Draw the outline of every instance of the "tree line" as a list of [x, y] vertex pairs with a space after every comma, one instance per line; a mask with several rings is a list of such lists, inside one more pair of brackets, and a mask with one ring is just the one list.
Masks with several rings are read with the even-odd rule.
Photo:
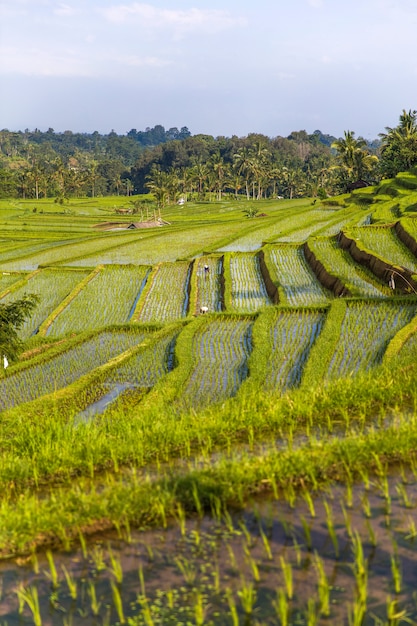
[[310, 135], [304, 130], [292, 132], [288, 137], [268, 137], [254, 132], [244, 137], [216, 137], [202, 134], [192, 135], [187, 127], [165, 129], [160, 125], [141, 131], [133, 129], [123, 136], [111, 131], [108, 135], [81, 133], [29, 130], [15, 132], [0, 130], [0, 197], [33, 198], [51, 197], [61, 204], [74, 197], [115, 195], [128, 196], [152, 191], [160, 207], [176, 201], [180, 197], [220, 199], [226, 195], [254, 200], [277, 197], [324, 197], [347, 191], [355, 183], [371, 184], [417, 165], [417, 112], [402, 110], [397, 127], [386, 127], [377, 140], [369, 143], [349, 130], [339, 139], [316, 130]]

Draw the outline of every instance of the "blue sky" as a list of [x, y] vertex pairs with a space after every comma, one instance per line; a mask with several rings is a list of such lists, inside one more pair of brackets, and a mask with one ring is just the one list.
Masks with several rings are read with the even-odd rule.
[[402, 109], [417, 109], [417, 0], [154, 0], [146, 2], [124, 0], [0, 0], [0, 128], [18, 130], [53, 127], [55, 131], [108, 132], [113, 129], [122, 135], [132, 128], [142, 130], [160, 123], [166, 128], [188, 126], [191, 132], [230, 136], [259, 132], [271, 136], [287, 136], [293, 130], [322, 131], [339, 137], [347, 128], [368, 139], [374, 138], [388, 126], [395, 126]]

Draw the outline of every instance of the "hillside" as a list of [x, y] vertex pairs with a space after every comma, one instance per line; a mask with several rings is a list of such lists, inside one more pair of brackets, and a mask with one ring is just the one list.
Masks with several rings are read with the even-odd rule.
[[[50, 593], [45, 584], [45, 566], [58, 598], [52, 608], [53, 624], [63, 623], [59, 605], [71, 614], [72, 624], [88, 624], [94, 615], [108, 623], [153, 624], [189, 623], [212, 624], [354, 624], [388, 623], [388, 610], [417, 618], [412, 598], [413, 578], [405, 563], [415, 563], [416, 456], [417, 252], [417, 171], [411, 170], [373, 186], [325, 199], [259, 200], [255, 217], [247, 217], [250, 201], [233, 199], [168, 206], [163, 211], [163, 228], [127, 229], [136, 218], [116, 213], [117, 198], [72, 199], [64, 208], [47, 199], [34, 200], [0, 200], [0, 303], [9, 303], [33, 292], [41, 301], [21, 332], [26, 351], [0, 375], [1, 463], [0, 555], [30, 559], [31, 569], [19, 596], [10, 582], [2, 590], [10, 605], [5, 617], [16, 616], [20, 597], [26, 617], [36, 614], [24, 594], [36, 588], [44, 615]], [[44, 568], [36, 570], [34, 553], [50, 548]], [[53, 558], [66, 566], [67, 574], [54, 582]], [[117, 230], [97, 230], [98, 223], [117, 222]], [[96, 546], [105, 551], [101, 579]], [[139, 568], [140, 594], [131, 577]], [[77, 565], [82, 559], [88, 573], [84, 578]]]

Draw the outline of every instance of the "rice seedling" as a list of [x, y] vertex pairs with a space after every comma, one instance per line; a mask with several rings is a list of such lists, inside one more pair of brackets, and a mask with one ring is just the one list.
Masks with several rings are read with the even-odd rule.
[[366, 526], [368, 530], [368, 534], [370, 543], [374, 549], [377, 545], [377, 538], [373, 527], [369, 519], [367, 519], [366, 522]]
[[237, 593], [240, 599], [242, 607], [244, 612], [247, 617], [251, 617], [253, 613], [257, 598], [257, 592], [255, 587], [252, 582], [247, 582], [242, 576], [241, 582], [241, 586]]
[[319, 622], [320, 616], [320, 610], [317, 605], [315, 598], [309, 598], [307, 602], [307, 608], [305, 612], [305, 618], [306, 626], [317, 626]]
[[25, 587], [21, 585], [15, 590], [19, 600], [19, 614], [22, 614], [24, 605], [27, 605], [32, 615], [34, 626], [42, 626], [42, 620], [40, 611], [38, 589], [34, 586]]
[[59, 579], [52, 552], [49, 550], [46, 551], [46, 556], [48, 561], [49, 567], [49, 572], [45, 572], [45, 573], [50, 580], [53, 589], [57, 589], [59, 586]]
[[398, 547], [395, 541], [393, 541], [393, 553], [390, 558], [392, 579], [394, 590], [397, 595], [401, 593], [402, 589], [402, 579], [403, 581], [402, 573], [402, 569], [401, 564], [398, 553]]
[[287, 562], [283, 556], [280, 556], [280, 564], [284, 579], [286, 593], [288, 600], [292, 600], [294, 591], [293, 582], [293, 575], [291, 563]]
[[126, 623], [125, 615], [124, 614], [123, 603], [120, 591], [116, 583], [111, 579], [111, 586], [113, 599], [113, 603], [116, 609], [118, 620], [121, 625]]
[[77, 578], [73, 577], [64, 564], [62, 564], [61, 567], [64, 574], [65, 578], [71, 598], [74, 600], [78, 599], [77, 598], [78, 592], [78, 587]]
[[361, 497], [362, 508], [364, 513], [367, 518], [370, 518], [372, 515], [369, 499], [366, 493], [363, 493]]
[[327, 577], [325, 571], [323, 562], [317, 552], [315, 552], [314, 557], [313, 563], [316, 570], [317, 575], [317, 579], [319, 600], [319, 608], [320, 614], [326, 617], [330, 617], [330, 592], [331, 588]]
[[276, 615], [280, 621], [280, 626], [290, 626], [290, 607], [287, 596], [286, 592], [281, 588], [277, 590], [276, 599], [272, 601], [272, 605], [275, 611]]
[[233, 594], [232, 590], [228, 587], [226, 590], [226, 596], [232, 621], [233, 626], [239, 626], [239, 618], [235, 600]]
[[110, 565], [108, 568], [111, 573], [114, 577], [115, 581], [120, 585], [123, 581], [123, 570], [122, 565], [119, 558], [114, 554], [111, 548], [110, 543], [108, 546], [108, 552], [110, 560]]
[[263, 529], [261, 523], [259, 526], [259, 530], [262, 541], [268, 560], [272, 561], [273, 557], [270, 542]]
[[325, 499], [323, 503], [326, 513], [326, 522], [328, 530], [333, 546], [336, 558], [336, 560], [339, 556], [339, 546], [338, 539], [336, 531], [334, 524], [333, 513], [331, 506]]
[[413, 620], [409, 618], [408, 614], [406, 609], [400, 610], [398, 606], [398, 599], [392, 599], [389, 595], [386, 600], [386, 614], [388, 622], [388, 626], [398, 626], [401, 624], [413, 624]]
[[98, 616], [100, 611], [101, 606], [101, 602], [98, 601], [97, 596], [96, 590], [95, 583], [93, 580], [89, 580], [88, 583], [88, 594], [90, 598], [90, 605], [91, 611], [94, 616]]
[[310, 551], [312, 550], [311, 527], [311, 526], [306, 520], [304, 516], [301, 516], [301, 521], [304, 532], [304, 536], [306, 544], [307, 549]]

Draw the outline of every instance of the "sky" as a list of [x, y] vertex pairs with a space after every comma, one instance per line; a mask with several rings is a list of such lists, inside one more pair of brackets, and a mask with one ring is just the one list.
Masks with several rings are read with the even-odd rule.
[[347, 129], [371, 141], [388, 126], [396, 126], [402, 110], [417, 109], [417, 0], [149, 0], [145, 2], [122, 0], [0, 0], [0, 127], [15, 131], [29, 129], [82, 132], [92, 132], [125, 134], [132, 129], [142, 130], [160, 124], [166, 128], [187, 126], [192, 134], [242, 137], [252, 133], [262, 133], [270, 137], [285, 136], [296, 130], [320, 131], [340, 138]]

